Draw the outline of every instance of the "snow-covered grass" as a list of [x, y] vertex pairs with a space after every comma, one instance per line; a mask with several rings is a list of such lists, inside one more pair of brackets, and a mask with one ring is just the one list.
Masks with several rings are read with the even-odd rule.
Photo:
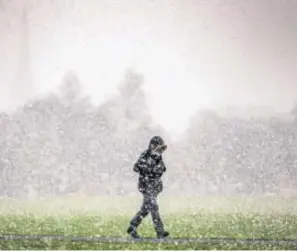
[[[286, 239], [297, 239], [297, 220], [296, 201], [271, 198], [213, 198], [209, 197], [195, 198], [160, 197], [160, 206], [165, 225], [173, 237], [188, 238], [218, 237], [245, 238]], [[0, 234], [50, 234], [123, 237], [127, 236], [125, 232], [130, 219], [136, 211], [141, 201], [141, 197], [115, 197], [111, 198], [105, 197], [82, 197], [73, 196], [61, 198], [49, 199], [39, 201], [21, 201], [2, 199], [0, 206]], [[246, 245], [211, 245], [193, 244], [176, 246], [171, 244], [116, 244], [56, 241], [48, 242], [47, 241], [0, 241], [0, 249], [18, 249], [22, 247], [28, 248], [75, 249], [155, 249], [220, 248], [226, 249], [265, 248], [273, 248], [272, 246]], [[155, 236], [150, 217], [147, 217], [139, 229], [140, 234], [147, 237]], [[277, 249], [296, 248], [291, 246], [278, 246]]]

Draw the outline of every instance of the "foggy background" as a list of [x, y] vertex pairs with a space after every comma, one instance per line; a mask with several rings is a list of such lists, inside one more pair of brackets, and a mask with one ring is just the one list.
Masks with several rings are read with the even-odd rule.
[[296, 110], [297, 76], [297, 2], [293, 0], [264, 0], [160, 1], [116, 0], [36, 1], [0, 0], [0, 107], [2, 112], [0, 118], [0, 193], [11, 197], [28, 198], [76, 193], [82, 193], [88, 195], [137, 193], [137, 177], [132, 170], [132, 166], [139, 154], [147, 147], [149, 139], [155, 135], [162, 135], [169, 146], [165, 156], [168, 172], [164, 175], [165, 187], [164, 194], [199, 195], [267, 195], [296, 196], [296, 178], [297, 114]]

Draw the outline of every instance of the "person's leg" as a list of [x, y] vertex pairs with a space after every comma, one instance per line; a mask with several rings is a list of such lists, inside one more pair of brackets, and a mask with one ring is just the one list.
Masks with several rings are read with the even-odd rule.
[[137, 233], [137, 228], [141, 223], [144, 217], [145, 218], [149, 213], [149, 207], [147, 198], [146, 194], [143, 194], [144, 198], [143, 199], [142, 205], [140, 209], [132, 219], [130, 222], [130, 225], [127, 231], [131, 236], [136, 238], [139, 237]]
[[155, 230], [157, 233], [165, 231], [164, 230], [164, 226], [159, 213], [159, 207], [157, 202], [157, 198], [154, 196], [153, 195], [150, 199], [150, 210], [153, 223]]
[[136, 228], [140, 225], [144, 217], [145, 218], [148, 214], [149, 213], [146, 203], [145, 205], [145, 200], [144, 200], [140, 209], [132, 219], [130, 223], [131, 223], [131, 226], [134, 226]]
[[169, 233], [165, 231], [164, 230], [164, 225], [161, 219], [161, 217], [159, 211], [159, 207], [157, 201], [157, 194], [151, 193], [149, 197], [148, 198], [149, 211], [151, 212], [152, 219], [155, 231], [156, 231], [158, 237], [165, 237], [169, 235]]

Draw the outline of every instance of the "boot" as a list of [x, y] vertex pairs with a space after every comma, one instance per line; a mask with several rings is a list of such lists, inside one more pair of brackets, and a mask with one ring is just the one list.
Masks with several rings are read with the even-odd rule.
[[137, 229], [131, 226], [129, 226], [127, 230], [127, 232], [132, 238], [136, 239], [140, 238], [140, 237], [137, 232], [136, 230]]
[[169, 232], [165, 231], [161, 231], [163, 232], [157, 232], [157, 238], [164, 238], [169, 236]]

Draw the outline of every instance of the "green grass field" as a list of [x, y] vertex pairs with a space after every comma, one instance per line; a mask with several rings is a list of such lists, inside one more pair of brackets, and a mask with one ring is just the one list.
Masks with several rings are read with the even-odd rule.
[[[268, 198], [219, 198], [210, 197], [192, 198], [160, 197], [160, 209], [164, 222], [172, 237], [179, 238], [195, 238], [226, 237], [242, 239], [248, 238], [281, 239], [297, 239], [297, 200], [291, 200]], [[29, 201], [20, 201], [5, 199], [0, 200], [0, 234], [52, 234], [81, 236], [98, 236], [127, 237], [125, 231], [129, 221], [138, 208], [141, 201], [141, 197], [115, 197], [111, 198], [99, 197], [83, 197], [74, 196], [52, 199]], [[296, 249], [297, 247], [292, 245], [236, 244], [205, 244], [193, 243], [185, 245], [142, 243], [107, 243], [85, 242], [56, 241], [17, 240], [19, 241], [0, 241], [1, 249], [85, 249], [189, 249]], [[150, 217], [147, 217], [139, 229], [141, 235], [147, 237], [155, 237]]]

